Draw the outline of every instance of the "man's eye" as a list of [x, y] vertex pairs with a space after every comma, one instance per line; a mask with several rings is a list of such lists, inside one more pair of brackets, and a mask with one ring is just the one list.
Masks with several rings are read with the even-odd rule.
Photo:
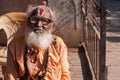
[[43, 26], [44, 25], [48, 24], [48, 22], [44, 21], [42, 21]]
[[31, 17], [31, 21], [30, 19], [31, 23], [37, 23], [38, 19], [33, 17], [32, 19]]
[[49, 20], [47, 19], [43, 19], [40, 21], [44, 24], [48, 24], [49, 22]]
[[32, 20], [31, 23], [37, 23], [37, 21]]
[[48, 20], [47, 19], [43, 19], [40, 21], [44, 22], [48, 22]]

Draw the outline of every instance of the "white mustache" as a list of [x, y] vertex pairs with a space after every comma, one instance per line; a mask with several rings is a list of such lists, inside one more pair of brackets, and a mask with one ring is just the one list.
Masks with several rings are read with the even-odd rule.
[[44, 27], [37, 28], [39, 27], [37, 27], [30, 30], [36, 32], [37, 30], [44, 31], [42, 32], [46, 31], [42, 28]]

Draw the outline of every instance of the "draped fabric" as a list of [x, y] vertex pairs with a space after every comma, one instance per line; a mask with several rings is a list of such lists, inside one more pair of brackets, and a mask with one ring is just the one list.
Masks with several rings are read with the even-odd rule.
[[22, 36], [23, 38], [25, 30], [27, 26], [26, 22], [27, 20], [27, 14], [23, 12], [9, 12], [11, 13], [7, 13], [5, 14], [0, 16], [0, 55], [1, 57], [0, 58], [4, 58], [5, 60], [0, 62], [2, 62], [2, 65], [6, 65], [6, 61], [7, 53], [8, 48], [7, 48], [9, 44], [14, 38], [19, 39], [17, 38], [21, 39]]
[[[67, 48], [63, 41], [60, 37], [57, 37], [55, 46], [54, 44], [52, 44], [50, 45], [48, 51], [49, 49], [49, 56], [48, 65], [46, 71], [45, 80], [71, 80], [69, 72], [69, 66], [67, 58]], [[8, 50], [7, 71], [7, 80], [16, 80], [14, 79], [19, 78], [23, 76], [24, 76], [25, 72], [24, 61], [25, 49], [25, 45], [26, 47], [24, 40], [20, 39], [22, 40], [13, 41], [9, 46]], [[39, 59], [38, 63], [42, 63], [43, 60], [44, 50], [41, 49], [39, 53], [38, 52]], [[40, 65], [37, 66], [40, 67]], [[40, 75], [39, 73], [38, 75]]]

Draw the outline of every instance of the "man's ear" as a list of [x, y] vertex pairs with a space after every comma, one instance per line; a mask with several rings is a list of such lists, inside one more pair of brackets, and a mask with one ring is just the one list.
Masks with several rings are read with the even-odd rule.
[[54, 28], [55, 27], [55, 23], [51, 23], [52, 28]]
[[53, 33], [56, 27], [55, 23], [51, 23], [51, 29]]
[[6, 32], [2, 29], [0, 29], [0, 46], [7, 46], [7, 37]]

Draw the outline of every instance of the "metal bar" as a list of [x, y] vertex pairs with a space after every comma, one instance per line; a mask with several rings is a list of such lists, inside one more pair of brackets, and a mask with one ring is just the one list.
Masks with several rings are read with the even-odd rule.
[[[96, 80], [105, 80], [104, 76], [105, 78], [105, 40], [106, 42], [105, 35], [105, 31], [106, 33], [105, 29], [106, 19], [105, 20], [106, 16], [104, 16], [105, 14], [105, 5], [103, 1], [104, 0], [101, 0], [101, 4], [99, 5], [96, 0], [82, 0], [83, 3], [81, 3], [82, 5], [82, 19], [85, 19], [81, 21], [83, 21], [83, 28], [84, 32], [83, 30], [84, 34], [83, 36], [84, 38], [84, 44], [86, 45], [84, 45], [87, 52], [87, 56], [89, 61], [90, 66], [91, 65], [93, 76], [94, 76]], [[101, 15], [99, 16], [95, 15], [98, 14], [97, 13]]]
[[100, 60], [101, 58], [100, 63], [100, 71], [101, 71], [100, 75], [100, 79], [98, 80], [105, 80], [105, 65], [106, 59], [105, 61], [106, 57], [105, 59], [106, 55], [105, 52], [106, 54], [106, 13], [105, 0], [100, 0], [100, 5], [101, 9], [100, 14], [101, 12], [100, 17], [100, 25], [101, 29], [100, 27], [101, 32], [101, 36], [100, 45]]

